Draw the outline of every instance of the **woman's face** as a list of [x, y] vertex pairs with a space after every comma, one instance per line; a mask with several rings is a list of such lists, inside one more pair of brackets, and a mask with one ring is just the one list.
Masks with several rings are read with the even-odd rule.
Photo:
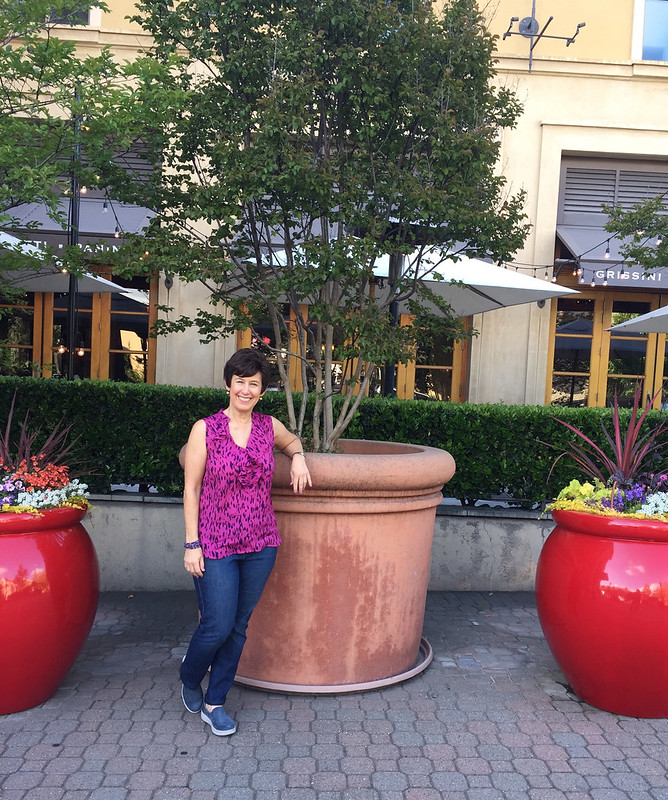
[[249, 377], [244, 377], [237, 375], [233, 375], [231, 381], [231, 385], [226, 386], [230, 393], [230, 406], [238, 411], [245, 412], [251, 411], [256, 405], [262, 394], [262, 380], [261, 373], [258, 372]]

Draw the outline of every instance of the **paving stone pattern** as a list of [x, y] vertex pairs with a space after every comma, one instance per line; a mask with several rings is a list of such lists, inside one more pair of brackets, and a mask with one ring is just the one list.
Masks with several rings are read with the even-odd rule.
[[238, 722], [238, 733], [228, 738], [214, 737], [198, 716], [185, 712], [179, 696], [178, 666], [196, 619], [194, 593], [104, 593], [94, 627], [78, 660], [55, 696], [39, 708], [0, 717], [0, 800], [454, 800], [668, 800], [668, 720], [643, 720], [604, 713], [570, 695], [543, 639], [531, 593], [429, 593], [424, 633], [434, 648], [434, 661], [425, 673], [408, 682], [373, 692], [331, 696], [295, 696], [234, 687], [226, 707]]

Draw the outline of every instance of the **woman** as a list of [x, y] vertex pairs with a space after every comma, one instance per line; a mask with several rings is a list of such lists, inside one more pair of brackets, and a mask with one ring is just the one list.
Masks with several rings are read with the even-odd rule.
[[[184, 466], [185, 570], [193, 575], [201, 618], [180, 668], [183, 702], [188, 711], [200, 714], [215, 735], [224, 736], [236, 732], [236, 724], [223, 708], [228, 691], [232, 685], [245, 641], [248, 622], [274, 564], [280, 539], [270, 497], [274, 464], [272, 448], [277, 447], [292, 459], [291, 484], [295, 493], [301, 493], [311, 481], [300, 439], [275, 418], [253, 410], [268, 386], [270, 365], [259, 351], [248, 348], [237, 351], [224, 366], [224, 380], [230, 396], [227, 408], [194, 424], [185, 449]], [[200, 684], [210, 666], [210, 675], [205, 697]]]

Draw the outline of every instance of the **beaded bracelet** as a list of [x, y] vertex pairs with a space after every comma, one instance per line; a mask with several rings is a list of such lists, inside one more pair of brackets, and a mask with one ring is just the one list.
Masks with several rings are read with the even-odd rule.
[[201, 544], [199, 540], [199, 539], [192, 542], [185, 542], [184, 544], [184, 548], [187, 549], [196, 549], [201, 548]]

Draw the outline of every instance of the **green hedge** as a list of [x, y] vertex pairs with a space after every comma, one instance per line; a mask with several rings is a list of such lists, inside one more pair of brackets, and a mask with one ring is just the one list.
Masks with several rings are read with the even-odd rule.
[[[420, 443], [447, 449], [457, 461], [457, 472], [444, 491], [467, 505], [482, 500], [504, 497], [514, 504], [532, 507], [548, 501], [574, 477], [581, 477], [568, 459], [561, 459], [548, 481], [550, 470], [559, 450], [552, 450], [541, 442], [552, 442], [561, 450], [574, 435], [556, 421], [560, 418], [578, 426], [600, 443], [602, 421], [610, 427], [610, 409], [600, 409], [429, 402], [377, 398], [364, 400], [346, 436], [353, 438]], [[76, 459], [87, 467], [81, 473], [93, 492], [107, 493], [112, 483], [154, 485], [162, 495], [179, 495], [182, 490], [182, 474], [176, 457], [195, 420], [213, 413], [226, 404], [227, 392], [208, 388], [142, 385], [94, 381], [73, 381], [2, 377], [0, 381], [0, 424], [5, 425], [12, 398], [16, 391], [15, 425], [30, 410], [31, 427], [39, 425], [44, 434], [61, 419], [74, 424]], [[285, 396], [271, 391], [264, 396], [257, 409], [286, 421]], [[648, 426], [656, 426], [663, 417], [659, 411], [648, 414]]]

